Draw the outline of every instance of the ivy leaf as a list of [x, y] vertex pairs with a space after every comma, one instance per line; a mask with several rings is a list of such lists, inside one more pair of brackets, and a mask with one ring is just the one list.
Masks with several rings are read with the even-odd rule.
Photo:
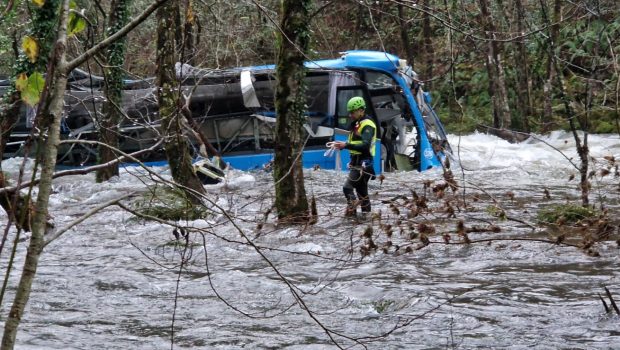
[[[43, 91], [45, 80], [42, 74], [38, 72], [34, 72], [31, 76], [27, 78], [26, 84], [20, 89], [21, 95], [22, 100], [29, 106], [35, 106], [39, 102], [41, 93]], [[21, 77], [21, 73], [19, 78]], [[16, 84], [17, 87], [17, 81]]]
[[41, 7], [45, 4], [45, 0], [32, 0], [33, 3], [39, 7]]
[[68, 31], [68, 35], [73, 35], [78, 33], [84, 30], [85, 29], [87, 24], [84, 18], [73, 11], [69, 14]]
[[25, 36], [22, 42], [22, 48], [31, 63], [35, 63], [37, 60], [39, 52], [39, 46], [37, 40], [30, 36]]

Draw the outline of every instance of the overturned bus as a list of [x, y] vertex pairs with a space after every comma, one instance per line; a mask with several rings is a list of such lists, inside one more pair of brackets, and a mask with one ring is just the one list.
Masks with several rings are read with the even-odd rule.
[[[430, 104], [430, 95], [423, 91], [410, 67], [396, 56], [382, 52], [356, 50], [344, 52], [340, 58], [306, 62], [306, 122], [304, 126], [307, 136], [303, 156], [303, 166], [330, 169], [344, 169], [348, 161], [348, 152], [337, 152], [332, 157], [326, 154], [326, 143], [335, 140], [346, 140], [349, 124], [346, 102], [353, 96], [361, 96], [366, 100], [367, 112], [379, 126], [375, 165], [376, 171], [407, 170], [422, 171], [442, 165], [441, 161], [450, 150], [444, 129]], [[227, 163], [236, 169], [245, 170], [263, 168], [272, 161], [275, 142], [275, 121], [277, 117], [274, 104], [275, 78], [275, 65], [243, 67], [225, 70], [210, 70], [177, 64], [177, 75], [186, 96], [194, 125], [199, 125], [201, 132]], [[155, 92], [152, 80], [142, 81], [127, 81], [123, 96], [123, 109], [126, 115], [119, 128], [121, 149], [127, 153], [150, 147], [160, 139]], [[75, 73], [65, 99], [66, 108], [62, 137], [70, 139], [96, 139], [101, 102], [104, 98], [99, 78]], [[95, 160], [96, 149], [73, 144], [61, 155], [65, 160], [78, 163]], [[18, 145], [28, 126], [26, 122], [12, 139], [13, 145]]]

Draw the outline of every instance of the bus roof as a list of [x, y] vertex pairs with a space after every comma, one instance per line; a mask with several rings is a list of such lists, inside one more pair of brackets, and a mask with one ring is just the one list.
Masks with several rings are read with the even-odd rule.
[[385, 71], [395, 71], [399, 65], [399, 58], [396, 56], [385, 52], [364, 50], [353, 50], [349, 51], [343, 52], [341, 57], [337, 59], [329, 59], [306, 62], [306, 67], [312, 68], [350, 69], [357, 68], [372, 68]]
[[[379, 51], [361, 50], [351, 50], [343, 52], [341, 58], [316, 60], [304, 62], [306, 67], [312, 69], [335, 69], [339, 70], [361, 68], [370, 68], [390, 72], [397, 70], [399, 63], [399, 58], [395, 55]], [[275, 70], [275, 65], [265, 65], [240, 68], [237, 70], [249, 70], [254, 71], [271, 70]]]

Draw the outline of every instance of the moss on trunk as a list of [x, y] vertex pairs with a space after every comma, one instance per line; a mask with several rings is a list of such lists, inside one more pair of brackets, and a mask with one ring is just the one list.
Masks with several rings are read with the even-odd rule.
[[303, 128], [305, 108], [304, 80], [305, 72], [303, 64], [309, 45], [309, 36], [308, 19], [311, 1], [292, 1], [286, 0], [282, 2], [281, 15], [281, 31], [278, 42], [279, 46], [276, 73], [278, 78], [276, 87], [275, 102], [277, 115], [276, 128], [276, 139], [274, 169], [274, 177], [276, 194], [275, 203], [279, 219], [283, 221], [298, 223], [304, 223], [309, 221], [308, 203], [305, 189], [302, 162], [303, 140], [304, 133]]
[[[123, 75], [124, 77], [123, 68], [126, 44], [125, 37], [109, 45], [106, 53], [107, 65], [107, 69], [105, 69], [105, 85], [104, 89], [106, 97], [102, 110], [103, 117], [99, 126], [99, 137], [100, 141], [114, 148], [119, 148], [118, 131], [118, 125], [123, 116], [122, 109]], [[106, 27], [108, 37], [118, 31], [128, 22], [129, 14], [128, 7], [130, 0], [113, 0], [110, 9], [110, 15], [107, 28]], [[118, 162], [105, 168], [98, 170], [96, 176], [97, 182], [107, 181], [110, 178], [119, 174], [119, 169]], [[116, 157], [114, 150], [108, 147], [100, 146], [98, 152], [98, 163], [103, 164], [114, 160]]]
[[193, 170], [189, 150], [189, 142], [182, 129], [182, 115], [179, 107], [179, 102], [182, 97], [180, 93], [180, 87], [175, 77], [175, 63], [178, 59], [176, 38], [179, 28], [178, 17], [179, 5], [178, 1], [169, 1], [157, 11], [158, 28], [157, 49], [157, 78], [159, 111], [166, 155], [174, 181], [182, 187], [195, 204], [200, 202], [198, 194], [205, 194], [205, 189]]

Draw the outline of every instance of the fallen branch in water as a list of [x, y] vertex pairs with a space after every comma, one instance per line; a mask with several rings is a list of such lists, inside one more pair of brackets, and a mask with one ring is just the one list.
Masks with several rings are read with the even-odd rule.
[[[617, 315], [620, 315], [620, 310], [617, 305], [611, 293], [607, 287], [605, 286], [603, 287], [606, 293], [607, 297], [608, 297], [613, 308]], [[607, 313], [611, 312], [611, 311], [606, 304], [603, 298], [602, 298], [599, 293], [599, 298], [600, 296], [601, 300], [603, 303]]]

